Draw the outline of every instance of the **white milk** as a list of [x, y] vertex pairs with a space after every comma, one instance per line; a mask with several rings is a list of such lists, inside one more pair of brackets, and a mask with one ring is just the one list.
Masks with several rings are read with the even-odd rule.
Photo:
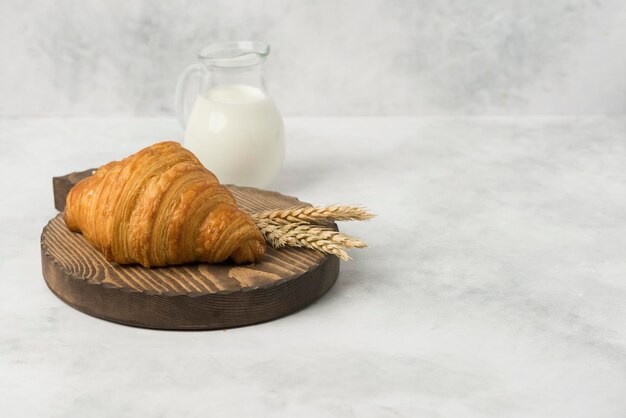
[[194, 153], [206, 167], [214, 173], [223, 184], [234, 184], [243, 186], [266, 187], [273, 181], [280, 171], [284, 157], [284, 131], [282, 119], [272, 99], [259, 89], [251, 86], [234, 84], [217, 86], [198, 96], [187, 123], [185, 134], [185, 147]]

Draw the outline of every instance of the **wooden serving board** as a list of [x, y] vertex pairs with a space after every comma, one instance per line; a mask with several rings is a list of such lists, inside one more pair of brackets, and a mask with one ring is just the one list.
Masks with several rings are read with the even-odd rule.
[[[66, 303], [82, 312], [111, 321], [148, 328], [184, 330], [218, 329], [254, 324], [278, 318], [296, 311], [312, 303], [326, 293], [336, 281], [339, 270], [339, 260], [334, 256], [328, 256], [313, 250], [289, 247], [278, 250], [268, 247], [266, 254], [259, 263], [246, 265], [222, 264], [214, 265], [202, 263], [148, 269], [138, 265], [123, 266], [108, 261], [80, 234], [69, 231], [61, 213], [49, 222], [42, 232], [41, 245], [43, 275], [50, 290]], [[242, 209], [250, 213], [265, 210], [309, 205], [295, 198], [253, 188], [228, 186]], [[75, 183], [91, 174], [92, 170], [53, 178], [56, 208], [63, 211], [67, 193]]]

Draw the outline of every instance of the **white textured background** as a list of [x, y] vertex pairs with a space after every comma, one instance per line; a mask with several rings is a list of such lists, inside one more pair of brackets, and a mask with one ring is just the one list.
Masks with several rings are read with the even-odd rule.
[[1, 0], [0, 7], [0, 116], [54, 116], [171, 115], [175, 81], [181, 69], [194, 60], [197, 49], [216, 40], [252, 39], [269, 41], [273, 49], [267, 66], [269, 87], [284, 115], [411, 115], [434, 114], [572, 114], [601, 113], [620, 114], [626, 112], [626, 2], [622, 0], [504, 0], [388, 1], [377, 0], [319, 1], [150, 1], [144, 0], [44, 1]]
[[[0, 0], [0, 188], [6, 197], [0, 207], [0, 417], [205, 417], [209, 416], [364, 417], [626, 418], [626, 0], [277, 1], [215, 1], [207, 2], [111, 0]], [[136, 329], [96, 320], [63, 305], [44, 285], [39, 264], [41, 227], [56, 213], [52, 207], [51, 177], [117, 160], [157, 140], [182, 137], [171, 107], [176, 78], [200, 47], [214, 40], [265, 39], [274, 47], [268, 63], [269, 86], [284, 114], [304, 117], [286, 117], [287, 159], [274, 189], [317, 204], [365, 204], [379, 216], [369, 224], [342, 223], [341, 230], [366, 240], [371, 248], [353, 252], [354, 261], [342, 264], [339, 282], [321, 301], [289, 317], [257, 326], [215, 332], [175, 333]], [[390, 115], [511, 114], [506, 117], [310, 117], [309, 115]], [[618, 113], [624, 116], [578, 116], [589, 113]], [[531, 116], [526, 114], [571, 114], [575, 117]], [[39, 118], [35, 116], [88, 116], [84, 118]]]

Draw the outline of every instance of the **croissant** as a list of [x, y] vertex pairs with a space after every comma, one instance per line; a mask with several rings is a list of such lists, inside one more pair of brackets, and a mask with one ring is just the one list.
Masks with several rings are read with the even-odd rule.
[[85, 238], [103, 253], [106, 259], [121, 264], [138, 263], [146, 267], [172, 265], [198, 261], [216, 263], [230, 259], [236, 263], [256, 262], [263, 257], [265, 250], [264, 238], [250, 216], [237, 208], [233, 195], [221, 185], [215, 175], [205, 168], [193, 154], [175, 142], [161, 142], [148, 147], [120, 161], [115, 161], [102, 166], [91, 176], [78, 182], [68, 193], [64, 215], [66, 223], [70, 231], [81, 232]]

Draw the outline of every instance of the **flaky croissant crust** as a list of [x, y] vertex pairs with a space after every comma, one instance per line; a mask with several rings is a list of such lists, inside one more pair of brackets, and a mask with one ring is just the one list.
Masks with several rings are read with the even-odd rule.
[[146, 267], [172, 265], [198, 261], [212, 263], [222, 262], [230, 258], [236, 263], [255, 262], [264, 256], [266, 242], [251, 217], [237, 208], [235, 199], [227, 189], [220, 185], [215, 175], [205, 168], [193, 154], [175, 142], [161, 142], [146, 148], [120, 161], [115, 161], [101, 167], [91, 176], [77, 183], [68, 194], [64, 216], [68, 227], [71, 231], [80, 232], [110, 260], [120, 264], [139, 263]]

